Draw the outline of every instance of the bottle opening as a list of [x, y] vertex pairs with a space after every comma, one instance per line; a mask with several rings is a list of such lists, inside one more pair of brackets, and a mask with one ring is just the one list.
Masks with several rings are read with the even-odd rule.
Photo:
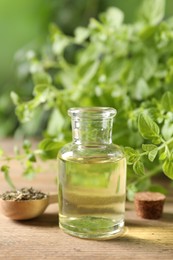
[[99, 116], [106, 118], [112, 118], [116, 115], [117, 111], [116, 109], [109, 107], [81, 107], [77, 108], [78, 107], [74, 108], [70, 108], [68, 111], [68, 115], [72, 117], [87, 118], [96, 118], [94, 119], [101, 117]]

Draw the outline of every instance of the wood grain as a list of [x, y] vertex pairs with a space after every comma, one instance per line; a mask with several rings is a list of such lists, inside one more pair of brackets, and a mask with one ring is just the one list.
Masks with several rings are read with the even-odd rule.
[[[58, 228], [58, 205], [53, 204], [48, 207], [43, 215], [36, 219], [24, 221], [13, 221], [0, 214], [0, 259], [17, 260], [24, 260], [39, 259], [41, 260], [48, 259], [52, 260], [57, 259], [99, 259], [133, 259], [144, 260], [164, 259], [166, 260], [173, 259], [173, 200], [171, 196], [166, 199], [166, 201], [162, 218], [158, 220], [150, 220], [142, 219], [136, 215], [133, 203], [126, 202], [126, 218], [125, 216], [126, 225], [124, 234], [120, 237], [113, 240], [101, 241], [86, 240], [73, 237], [64, 233]], [[45, 167], [45, 172], [36, 177], [33, 181], [29, 182], [22, 178], [19, 174], [19, 169], [15, 162], [13, 162], [14, 178], [20, 187], [27, 185], [42, 189], [44, 191], [48, 191], [52, 192], [56, 190], [55, 178], [56, 174], [53, 167]], [[8, 188], [7, 187], [2, 176], [0, 176], [0, 193]], [[12, 142], [8, 143], [9, 147]]]

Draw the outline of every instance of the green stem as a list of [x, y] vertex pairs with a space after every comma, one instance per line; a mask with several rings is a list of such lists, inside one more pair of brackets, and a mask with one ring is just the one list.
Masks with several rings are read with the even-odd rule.
[[4, 177], [6, 181], [10, 187], [10, 189], [11, 187], [14, 191], [16, 188], [9, 174], [9, 172], [5, 172], [4, 175]]
[[167, 146], [173, 142], [173, 137], [167, 141], [163, 140], [162, 139], [163, 143], [162, 145], [158, 147], [158, 150], [160, 150], [165, 147], [165, 144]]
[[135, 185], [146, 179], [150, 178], [159, 173], [161, 170], [162, 169], [160, 165], [159, 165], [156, 167], [147, 174], [142, 176], [135, 181], [131, 183], [133, 183]]

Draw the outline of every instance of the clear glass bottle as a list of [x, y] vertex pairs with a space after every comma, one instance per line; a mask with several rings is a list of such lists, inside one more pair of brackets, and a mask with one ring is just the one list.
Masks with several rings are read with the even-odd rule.
[[123, 153], [117, 145], [112, 144], [112, 131], [113, 119], [116, 114], [116, 109], [107, 107], [89, 107], [85, 108], [70, 108], [67, 113], [71, 116], [72, 122], [72, 131], [73, 139], [72, 143], [65, 145], [60, 151], [58, 156], [59, 158], [59, 226], [67, 233], [78, 237], [92, 239], [108, 239], [116, 236], [122, 233], [124, 225], [124, 219], [126, 192], [126, 161]]

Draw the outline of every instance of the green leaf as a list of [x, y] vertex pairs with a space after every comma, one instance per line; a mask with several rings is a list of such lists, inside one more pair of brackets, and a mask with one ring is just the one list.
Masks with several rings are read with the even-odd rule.
[[173, 114], [172, 112], [168, 112], [166, 115], [167, 118], [164, 120], [164, 123], [162, 127], [161, 132], [165, 140], [169, 140], [173, 135]]
[[29, 161], [27, 161], [27, 164], [25, 169], [23, 173], [23, 176], [30, 180], [34, 179], [33, 178], [36, 174], [36, 172], [31, 162]]
[[31, 162], [36, 162], [36, 158], [35, 154], [31, 153], [29, 155], [28, 153], [27, 159]]
[[161, 100], [161, 104], [164, 110], [173, 112], [173, 94], [171, 92], [167, 91], [163, 96]]
[[149, 26], [144, 27], [144, 29], [140, 32], [140, 36], [142, 40], [146, 40], [152, 37], [156, 30], [156, 26], [149, 25]]
[[138, 127], [141, 134], [145, 139], [150, 139], [152, 140], [154, 138], [158, 138], [159, 136], [160, 129], [159, 128], [157, 124], [147, 115], [143, 113], [141, 113], [138, 118]]
[[86, 70], [84, 75], [83, 76], [81, 80], [81, 83], [80, 84], [88, 85], [91, 80], [95, 75], [96, 74], [100, 64], [100, 62], [101, 61], [97, 60], [96, 61], [91, 63], [90, 66], [88, 66], [87, 70]]
[[1, 170], [4, 174], [5, 172], [8, 173], [9, 171], [9, 166], [7, 165], [3, 165], [1, 166]]
[[152, 25], [156, 25], [164, 18], [165, 10], [165, 0], [144, 0], [140, 12], [140, 18], [147, 22], [148, 23]]
[[31, 142], [30, 141], [25, 139], [23, 143], [23, 146], [22, 146], [24, 150], [29, 150], [27, 149], [31, 148]]
[[112, 7], [108, 8], [106, 12], [100, 15], [100, 20], [105, 24], [111, 27], [117, 28], [115, 27], [120, 27], [124, 19], [124, 15], [122, 11], [119, 9], [115, 7]]
[[42, 95], [43, 92], [47, 91], [47, 90], [49, 86], [46, 84], [38, 84], [40, 85], [36, 85], [34, 88], [33, 95], [36, 96]]
[[66, 143], [62, 141], [57, 141], [53, 139], [49, 138], [47, 138], [45, 139], [44, 140], [40, 142], [39, 147], [44, 152], [43, 154], [43, 158], [46, 159], [53, 159], [57, 158], [58, 152], [61, 147]]
[[129, 165], [134, 163], [139, 157], [139, 155], [138, 151], [137, 151], [134, 149], [130, 147], [125, 147], [124, 150], [127, 160], [127, 162]]
[[158, 152], [158, 148], [157, 148], [153, 149], [153, 150], [149, 152], [148, 157], [151, 162], [153, 162], [156, 157]]
[[169, 160], [166, 160], [163, 164], [163, 171], [166, 176], [173, 180], [173, 161], [168, 159]]
[[132, 183], [130, 183], [127, 187], [127, 198], [129, 201], [133, 201], [134, 199], [135, 193], [138, 192], [138, 188], [136, 187], [137, 186]]
[[142, 144], [142, 148], [144, 151], [149, 152], [157, 148], [157, 146], [152, 144]]
[[136, 84], [136, 88], [133, 90], [133, 94], [136, 99], [138, 100], [142, 100], [146, 98], [150, 95], [150, 88], [147, 83], [143, 78], [139, 78]]
[[20, 98], [19, 97], [15, 92], [11, 91], [10, 96], [15, 106], [16, 105], [17, 106], [20, 102]]
[[58, 133], [61, 132], [62, 129], [65, 122], [65, 119], [62, 115], [59, 110], [55, 108], [52, 112], [50, 116], [50, 118], [48, 124], [47, 131], [50, 136], [57, 136]]
[[31, 107], [31, 103], [30, 105], [29, 102], [27, 102], [19, 104], [16, 108], [16, 112], [15, 110], [17, 116], [22, 123], [25, 123], [31, 120], [34, 114], [34, 110], [33, 112], [34, 107]]
[[80, 44], [84, 42], [89, 36], [89, 30], [87, 28], [81, 27], [77, 27], [74, 33], [75, 35], [75, 43]]
[[166, 159], [168, 155], [166, 150], [160, 154], [159, 159], [160, 161], [161, 159], [161, 161]]
[[154, 145], [155, 144], [158, 145], [159, 144], [163, 141], [162, 140], [161, 136], [157, 136], [159, 137], [153, 137], [152, 141]]
[[41, 72], [34, 73], [33, 75], [32, 75], [35, 86], [36, 85], [46, 84], [50, 85], [52, 82], [51, 76], [47, 73], [43, 71]]
[[138, 159], [133, 165], [133, 169], [136, 174], [139, 175], [143, 175], [145, 172], [144, 166], [142, 161], [141, 163], [140, 159], [139, 161]]
[[128, 200], [132, 201], [134, 200], [134, 196], [136, 192], [144, 191], [149, 190], [150, 185], [151, 187], [151, 182], [149, 178], [145, 178], [147, 179], [143, 179], [138, 181], [134, 183], [133, 182], [127, 185], [127, 196]]
[[55, 55], [59, 55], [63, 54], [64, 50], [70, 42], [69, 38], [65, 35], [59, 30], [57, 30], [55, 34], [53, 36], [53, 53], [54, 51]]
[[34, 89], [33, 94], [35, 97], [32, 101], [32, 103], [30, 105], [30, 110], [31, 110], [39, 106], [40, 104], [44, 103], [48, 102], [47, 103], [51, 102], [58, 93], [57, 89], [54, 86], [46, 84], [42, 84], [40, 85], [36, 85]]
[[88, 27], [90, 27], [88, 28], [94, 32], [98, 30], [99, 31], [101, 31], [103, 29], [103, 25], [97, 20], [94, 18], [90, 18], [89, 25]]

